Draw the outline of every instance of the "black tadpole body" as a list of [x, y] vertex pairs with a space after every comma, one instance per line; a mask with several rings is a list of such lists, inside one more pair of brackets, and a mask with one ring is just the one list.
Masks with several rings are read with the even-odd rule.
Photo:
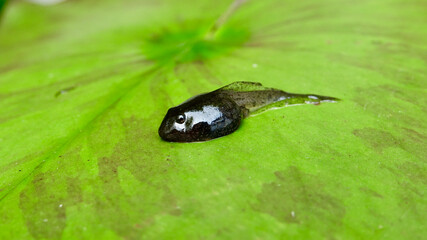
[[226, 86], [214, 91], [196, 96], [177, 106], [169, 109], [161, 124], [158, 132], [161, 138], [167, 141], [176, 142], [186, 142], [205, 141], [227, 135], [233, 132], [237, 129], [244, 118], [255, 112], [261, 112], [273, 107], [280, 107], [299, 104], [318, 104], [325, 101], [336, 102], [337, 98], [330, 97], [311, 94], [297, 94], [289, 93], [276, 89], [263, 87], [260, 83], [252, 82], [235, 82]]

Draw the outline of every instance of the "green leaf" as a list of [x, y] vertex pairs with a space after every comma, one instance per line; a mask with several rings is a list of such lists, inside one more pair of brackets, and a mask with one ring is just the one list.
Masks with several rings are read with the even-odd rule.
[[[171, 1], [124, 1], [106, 0], [101, 3], [92, 1], [70, 1], [47, 7], [20, 1], [11, 1], [3, 13], [0, 31], [0, 239], [198, 239], [203, 238], [258, 239], [420, 239], [426, 236], [426, 128], [427, 30], [425, 26], [427, 7], [422, 1], [410, 0], [346, 1], [325, 0], [319, 1], [237, 1], [230, 7], [231, 1]], [[207, 142], [186, 144], [163, 142], [156, 132], [167, 109], [199, 93], [211, 91], [236, 81], [260, 82], [265, 86], [297, 93], [313, 93], [343, 99], [335, 104], [306, 105], [270, 111], [244, 120], [239, 129], [230, 135]]]
[[3, 9], [4, 9], [6, 4], [6, 0], [0, 0], [0, 19], [1, 21], [2, 12], [3, 14]]

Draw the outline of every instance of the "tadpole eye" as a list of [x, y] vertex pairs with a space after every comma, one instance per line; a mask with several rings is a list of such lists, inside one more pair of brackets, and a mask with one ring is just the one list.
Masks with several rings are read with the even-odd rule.
[[180, 124], [184, 123], [185, 121], [185, 115], [182, 115], [182, 114], [178, 116], [176, 120], [177, 123]]

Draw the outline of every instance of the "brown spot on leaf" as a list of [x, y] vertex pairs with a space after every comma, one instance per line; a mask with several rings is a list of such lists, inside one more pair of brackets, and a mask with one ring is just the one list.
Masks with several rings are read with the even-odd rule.
[[353, 131], [354, 135], [364, 140], [364, 142], [370, 146], [375, 150], [381, 153], [383, 151], [387, 148], [393, 147], [397, 147], [408, 152], [408, 153], [413, 154], [423, 161], [427, 155], [427, 152], [423, 146], [424, 146], [426, 142], [424, 136], [413, 130], [409, 129], [403, 128], [405, 138], [398, 138], [390, 133], [385, 131], [372, 128], [365, 128], [363, 129], [357, 129]]
[[331, 147], [329, 144], [321, 142], [315, 142], [311, 144], [310, 143], [310, 148], [315, 151], [319, 152], [319, 153], [328, 155], [332, 155], [336, 157], [341, 157], [343, 154], [340, 152]]
[[399, 147], [416, 156], [421, 160], [427, 159], [427, 152], [424, 146], [427, 142], [427, 136], [420, 130], [425, 128], [425, 122], [421, 116], [426, 112], [426, 108], [427, 102], [422, 91], [418, 88], [406, 90], [390, 85], [380, 85], [380, 86], [369, 88], [358, 88], [357, 97], [353, 100], [365, 111], [369, 112], [378, 119], [392, 123], [395, 130], [398, 130], [399, 138], [380, 129], [376, 134], [374, 129], [355, 130], [353, 133], [358, 136], [365, 139], [368, 144], [374, 145], [380, 147], [379, 151], [391, 146]]
[[20, 193], [20, 208], [22, 209], [24, 218], [28, 229], [32, 236], [37, 239], [60, 239], [66, 224], [66, 219], [65, 208], [58, 207], [60, 203], [64, 201], [64, 196], [60, 194], [56, 194], [57, 190], [56, 180], [51, 178], [45, 179], [44, 173], [39, 173], [34, 178], [31, 184], [28, 184], [25, 190]]
[[427, 148], [424, 147], [427, 145], [427, 136], [419, 132], [412, 129], [406, 128], [402, 128], [403, 130], [404, 139], [403, 146], [407, 151], [416, 155], [422, 161], [426, 161], [427, 159]]
[[362, 139], [369, 145], [377, 151], [382, 152], [385, 148], [392, 147], [400, 146], [401, 142], [401, 140], [400, 140], [389, 133], [381, 130], [379, 130], [372, 128], [365, 128], [363, 129], [357, 129], [353, 131], [353, 134], [358, 137]]
[[[181, 213], [175, 197], [168, 186], [167, 173], [174, 165], [169, 163], [162, 158], [156, 157], [161, 151], [155, 143], [159, 140], [157, 135], [151, 134], [150, 129], [146, 126], [153, 126], [148, 121], [133, 117], [123, 120], [123, 129], [125, 129], [125, 137], [116, 145], [112, 155], [98, 160], [99, 174], [103, 196], [96, 199], [95, 206], [100, 217], [104, 219], [104, 223], [112, 229], [119, 235], [125, 238], [138, 238], [145, 229], [155, 222], [155, 216], [158, 214], [168, 214], [176, 216], [180, 215]], [[127, 195], [123, 188], [119, 174], [122, 168], [128, 171], [137, 182], [133, 183], [141, 186], [131, 195]], [[150, 191], [149, 195], [145, 194]]]
[[398, 170], [412, 182], [415, 184], [420, 184], [427, 185], [427, 169], [425, 165], [424, 164], [420, 164], [414, 161], [413, 162], [409, 161], [402, 164], [400, 164], [397, 168]]
[[394, 166], [385, 166], [383, 167], [389, 171], [393, 174], [398, 187], [395, 192], [399, 207], [402, 209], [402, 215], [399, 217], [398, 222], [405, 221], [406, 216], [410, 216], [415, 219], [419, 222], [425, 222], [425, 207], [422, 203], [425, 198], [425, 193], [421, 190], [424, 189], [427, 184], [427, 170], [424, 164], [416, 161], [408, 161], [400, 165]]
[[266, 213], [276, 218], [281, 221], [289, 223], [308, 224], [317, 224], [322, 223], [323, 227], [340, 225], [345, 213], [345, 208], [339, 199], [334, 196], [329, 194], [325, 189], [323, 181], [317, 176], [303, 173], [298, 168], [291, 166], [285, 171], [275, 173], [277, 179], [273, 182], [264, 184], [261, 193], [257, 195], [258, 203], [254, 206], [254, 210]]
[[22, 211], [28, 230], [35, 239], [60, 239], [66, 226], [66, 206], [70, 206], [82, 201], [81, 179], [63, 171], [65, 170], [75, 170], [79, 171], [79, 149], [73, 149], [60, 157], [76, 167], [69, 169], [62, 161], [50, 162], [47, 164], [54, 164], [48, 171], [42, 172], [42, 167], [35, 169], [39, 172], [33, 176], [32, 181], [24, 188], [20, 194], [20, 200], [19, 205]]
[[373, 197], [379, 198], [383, 198], [384, 197], [380, 194], [376, 192], [371, 189], [364, 187], [360, 187], [359, 190]]

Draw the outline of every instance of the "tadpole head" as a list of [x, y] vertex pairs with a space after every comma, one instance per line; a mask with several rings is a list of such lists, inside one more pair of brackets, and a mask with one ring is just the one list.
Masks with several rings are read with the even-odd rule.
[[180, 109], [175, 107], [168, 110], [168, 111], [162, 122], [158, 131], [159, 135], [162, 139], [166, 141], [177, 142], [187, 142], [191, 141], [191, 126], [188, 124], [189, 120], [185, 112]]
[[171, 142], [188, 142], [203, 141], [208, 140], [206, 132], [209, 128], [205, 122], [194, 122], [194, 117], [191, 113], [191, 111], [186, 112], [179, 108], [180, 107], [176, 107], [168, 110], [168, 111], [162, 122], [158, 131], [159, 135], [163, 140]]

